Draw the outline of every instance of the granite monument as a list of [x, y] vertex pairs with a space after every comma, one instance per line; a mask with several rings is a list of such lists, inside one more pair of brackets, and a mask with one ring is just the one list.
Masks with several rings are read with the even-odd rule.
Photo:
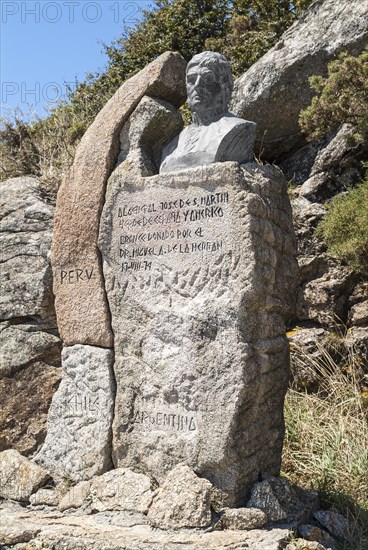
[[113, 427], [112, 456], [115, 467], [128, 467], [154, 477], [160, 484], [175, 465], [185, 463], [226, 493], [231, 506], [245, 503], [251, 486], [263, 474], [278, 475], [284, 431], [283, 404], [289, 376], [289, 348], [285, 333], [284, 319], [289, 310], [296, 270], [294, 237], [286, 181], [278, 168], [251, 163], [255, 124], [237, 118], [226, 111], [233, 78], [224, 57], [207, 51], [192, 59], [187, 68], [187, 87], [194, 123], [176, 136], [166, 137], [159, 174], [154, 175], [143, 167], [156, 139], [166, 133], [168, 112], [159, 117], [161, 106], [157, 104], [155, 129], [144, 114], [149, 107], [153, 113], [153, 99], [141, 101], [121, 134], [135, 136], [134, 147], [123, 158], [110, 177], [100, 224], [99, 245], [114, 338], [116, 394]]

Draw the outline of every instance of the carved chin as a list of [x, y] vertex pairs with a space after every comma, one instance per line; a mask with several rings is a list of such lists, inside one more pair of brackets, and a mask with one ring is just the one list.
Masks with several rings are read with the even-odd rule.
[[204, 104], [202, 99], [198, 97], [195, 97], [189, 100], [188, 99], [188, 104], [190, 108], [194, 108], [196, 106]]
[[192, 112], [205, 111], [211, 109], [211, 105], [206, 104], [203, 102], [199, 100], [187, 104]]

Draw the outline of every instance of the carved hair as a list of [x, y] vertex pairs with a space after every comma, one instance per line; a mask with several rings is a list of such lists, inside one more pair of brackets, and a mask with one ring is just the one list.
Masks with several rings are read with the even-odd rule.
[[194, 56], [189, 62], [187, 66], [187, 72], [194, 66], [206, 66], [215, 74], [216, 78], [221, 84], [224, 95], [224, 102], [226, 107], [230, 101], [233, 88], [234, 80], [230, 65], [225, 57], [221, 54], [211, 51], [206, 51]]

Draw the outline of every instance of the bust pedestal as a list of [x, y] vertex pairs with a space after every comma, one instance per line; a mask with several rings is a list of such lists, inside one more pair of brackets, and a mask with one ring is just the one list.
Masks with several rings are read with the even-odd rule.
[[172, 467], [182, 461], [227, 493], [231, 505], [242, 504], [252, 483], [263, 473], [279, 474], [284, 431], [283, 404], [289, 376], [289, 350], [283, 319], [295, 277], [294, 241], [290, 208], [285, 180], [277, 168], [226, 162], [176, 173], [143, 178], [116, 171], [109, 180], [101, 222], [99, 242], [115, 341], [115, 376], [117, 385], [113, 431], [113, 459], [116, 467], [129, 467], [149, 473], [161, 482]]
[[256, 134], [256, 126], [254, 122], [242, 120], [227, 112], [227, 116], [222, 116], [217, 120], [205, 125], [192, 124], [187, 127], [168, 144], [163, 150], [160, 170], [161, 174], [212, 164], [217, 162], [234, 161], [241, 163], [253, 161], [253, 153]]

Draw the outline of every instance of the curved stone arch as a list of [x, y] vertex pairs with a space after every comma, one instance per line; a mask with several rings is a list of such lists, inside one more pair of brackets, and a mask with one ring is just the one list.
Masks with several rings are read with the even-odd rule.
[[58, 194], [56, 209], [52, 251], [53, 285], [58, 326], [64, 345], [85, 344], [110, 348], [113, 344], [113, 340], [101, 266], [100, 255], [97, 246], [99, 221], [104, 200], [106, 183], [116, 163], [119, 151], [119, 136], [121, 129], [144, 95], [155, 97], [168, 101], [178, 108], [186, 98], [185, 81], [186, 62], [179, 53], [165, 52], [141, 71], [124, 83], [102, 109], [83, 137], [77, 149], [73, 166], [63, 181]]

